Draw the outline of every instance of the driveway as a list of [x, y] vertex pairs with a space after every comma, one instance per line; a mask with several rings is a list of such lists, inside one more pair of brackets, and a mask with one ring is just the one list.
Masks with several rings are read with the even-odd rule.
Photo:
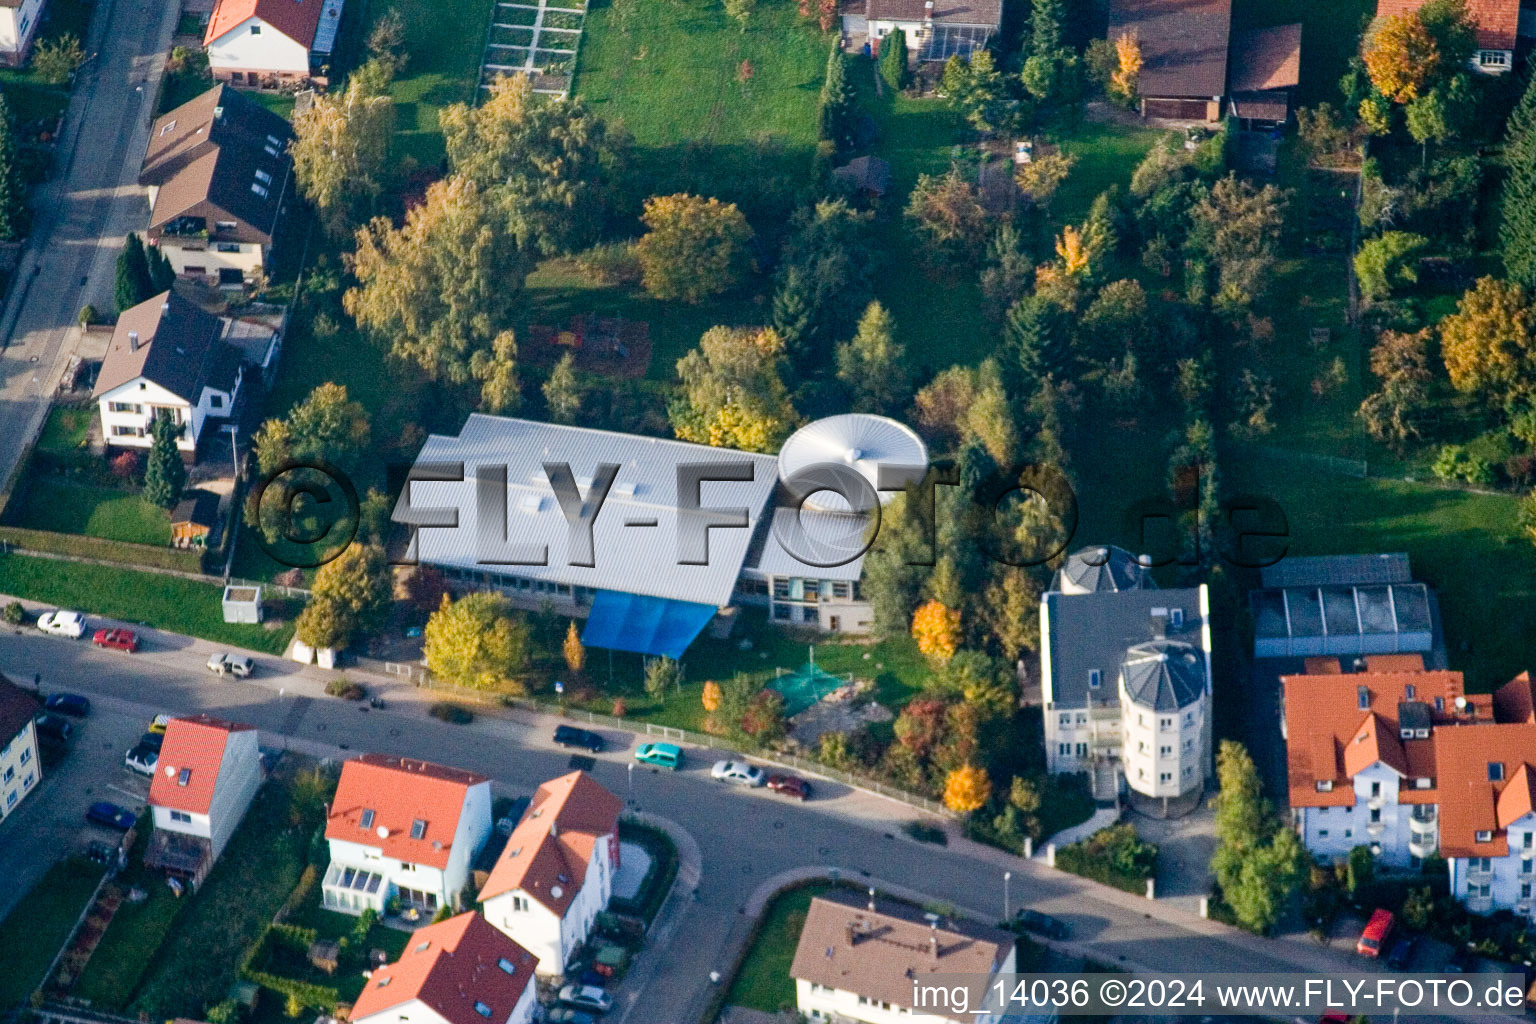
[[[629, 769], [635, 736], [606, 730], [610, 749], [594, 759], [593, 776], [636, 808], [679, 823], [691, 832], [700, 850], [701, 874], [693, 893], [675, 893], [671, 933], [687, 939], [652, 948], [654, 978], [643, 994], [611, 1016], [613, 1023], [698, 1019], [713, 992], [710, 971], [726, 971], [748, 930], [747, 898], [767, 879], [797, 869], [833, 867], [851, 881], [917, 890], [986, 920], [1001, 914], [1003, 871], [1010, 871], [1013, 907], [1032, 906], [1067, 920], [1073, 933], [1069, 951], [1132, 970], [1202, 970], [1237, 973], [1377, 969], [1306, 939], [1263, 940], [1184, 912], [1176, 907], [1127, 894], [968, 841], [952, 832], [947, 848], [915, 842], [902, 834], [901, 825], [917, 816], [911, 808], [830, 782], [819, 782], [816, 799], [800, 805], [765, 791], [730, 787], [708, 779], [708, 764], [723, 751], [690, 751], [688, 769], [676, 773]], [[368, 677], [364, 682], [389, 703], [382, 712], [322, 695], [327, 672], [259, 655], [257, 677], [240, 682], [217, 679], [202, 668], [214, 644], [144, 629], [145, 650], [135, 655], [96, 650], [88, 644], [25, 631], [0, 631], [0, 670], [21, 680], [43, 671], [43, 686], [74, 689], [127, 714], [206, 712], [257, 725], [264, 743], [323, 758], [382, 750], [481, 771], [516, 792], [570, 769], [571, 754], [552, 745], [553, 718], [540, 715], [482, 716], [466, 727], [441, 723], [425, 714], [431, 696], [402, 683]], [[18, 831], [0, 822], [0, 848], [17, 841]]]
[[4, 488], [34, 430], [42, 420], [77, 340], [78, 311], [88, 303], [105, 313], [111, 312], [116, 257], [127, 232], [143, 230], [147, 216], [147, 198], [136, 182], [164, 62], [179, 11], [177, 4], [140, 0], [99, 0], [92, 21], [87, 52], [96, 54], [80, 71], [55, 160], [56, 178], [34, 192], [35, 223], [30, 241], [17, 269], [12, 294], [0, 318], [0, 466], [0, 491]]

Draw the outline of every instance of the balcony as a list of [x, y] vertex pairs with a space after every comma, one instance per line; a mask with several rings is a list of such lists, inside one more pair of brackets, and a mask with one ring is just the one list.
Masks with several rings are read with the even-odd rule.
[[1408, 844], [1408, 849], [1410, 856], [1423, 859], [1434, 855], [1438, 849], [1438, 843], [1437, 832], [1432, 828], [1426, 832], [1411, 829]]
[[1369, 798], [1367, 805], [1369, 809], [1374, 811], [1381, 810], [1385, 804], [1385, 797], [1379, 794]]
[[1433, 824], [1437, 822], [1437, 805], [1431, 804], [1427, 805], [1418, 805], [1413, 808], [1410, 818], [1411, 822]]
[[1387, 823], [1382, 821], [1374, 821], [1367, 824], [1366, 829], [1367, 833], [1373, 838], [1377, 838], [1385, 831]]

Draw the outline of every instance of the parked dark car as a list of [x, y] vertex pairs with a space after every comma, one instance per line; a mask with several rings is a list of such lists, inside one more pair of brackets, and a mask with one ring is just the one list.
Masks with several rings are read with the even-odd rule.
[[43, 738], [59, 742], [66, 742], [72, 737], [73, 725], [61, 716], [47, 711], [38, 712], [34, 719], [37, 733]]
[[1394, 942], [1386, 958], [1387, 966], [1394, 970], [1405, 970], [1411, 960], [1415, 944], [1414, 938], [1410, 936], [1404, 936]]
[[558, 725], [554, 733], [554, 740], [557, 745], [564, 747], [577, 747], [586, 749], [594, 753], [601, 752], [605, 747], [605, 741], [601, 735], [591, 731], [568, 725]]
[[1019, 924], [1027, 931], [1057, 940], [1064, 940], [1070, 937], [1070, 928], [1065, 922], [1040, 912], [1031, 909], [1021, 910], [1018, 916]]
[[164, 740], [164, 733], [146, 732], [140, 738], [137, 745], [151, 749], [157, 752], [162, 748]]
[[812, 787], [810, 783], [796, 776], [779, 774], [769, 776], [766, 784], [768, 789], [777, 793], [804, 801], [810, 799], [812, 792]]
[[80, 718], [88, 716], [91, 708], [91, 704], [88, 698], [77, 694], [67, 693], [56, 693], [51, 695], [46, 699], [44, 707], [49, 711]]
[[95, 802], [86, 813], [87, 820], [93, 823], [124, 831], [132, 829], [138, 820], [135, 814], [111, 802]]

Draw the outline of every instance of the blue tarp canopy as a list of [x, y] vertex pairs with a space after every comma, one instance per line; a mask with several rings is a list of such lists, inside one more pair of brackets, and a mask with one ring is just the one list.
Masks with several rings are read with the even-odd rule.
[[599, 591], [595, 596], [582, 638], [583, 645], [678, 659], [717, 612], [713, 605], [610, 591]]

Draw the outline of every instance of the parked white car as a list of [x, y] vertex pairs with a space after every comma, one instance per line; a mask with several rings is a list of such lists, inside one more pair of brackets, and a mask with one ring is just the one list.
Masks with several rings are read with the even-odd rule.
[[228, 675], [243, 679], [249, 677], [254, 669], [254, 662], [248, 657], [227, 652], [218, 652], [211, 656], [207, 663], [208, 670], [222, 676]]
[[45, 633], [78, 639], [84, 635], [86, 630], [85, 617], [80, 612], [61, 610], [56, 610], [42, 614], [37, 621], [38, 628]]
[[563, 987], [559, 992], [558, 998], [561, 1003], [599, 1014], [607, 1013], [612, 1008], [612, 997], [598, 986], [569, 984]]
[[766, 779], [765, 773], [760, 769], [744, 762], [726, 760], [715, 763], [711, 770], [712, 778], [734, 784], [756, 787], [764, 786]]

